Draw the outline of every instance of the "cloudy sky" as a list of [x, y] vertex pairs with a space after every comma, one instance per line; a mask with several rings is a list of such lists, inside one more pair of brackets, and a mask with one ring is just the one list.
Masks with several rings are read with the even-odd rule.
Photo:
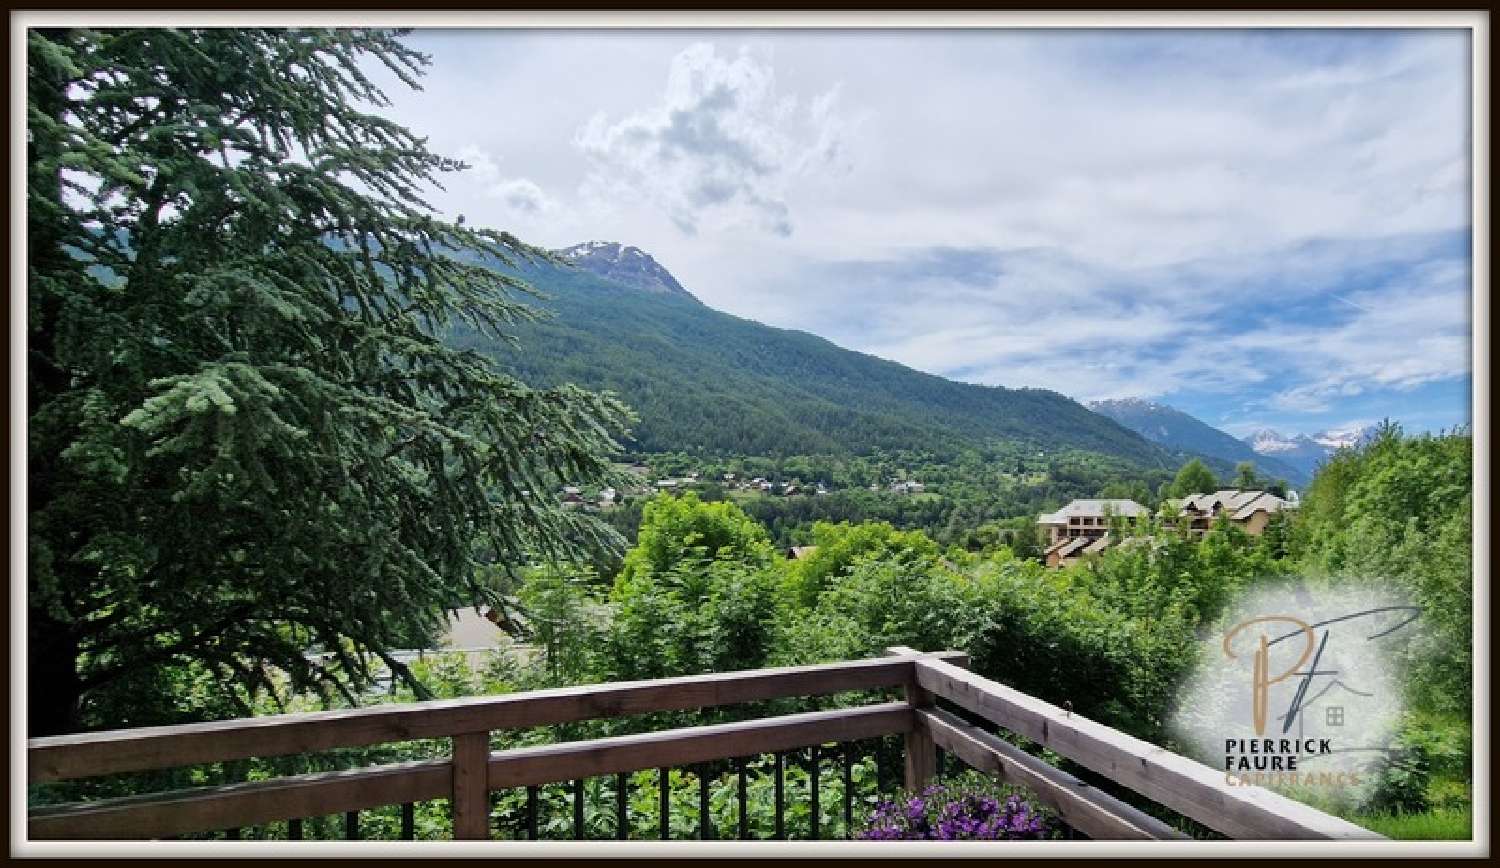
[[1239, 435], [1263, 426], [1302, 433], [1393, 417], [1420, 431], [1468, 423], [1471, 351], [1469, 41], [1464, 31], [863, 31], [559, 31], [427, 30], [410, 39], [434, 59], [420, 94], [390, 87], [391, 114], [474, 167], [432, 198], [440, 209], [553, 248], [587, 240], [615, 240], [648, 250], [704, 302], [739, 316], [816, 333], [843, 345], [957, 379], [996, 385], [1049, 387], [1079, 399], [1137, 396], [1165, 401]]

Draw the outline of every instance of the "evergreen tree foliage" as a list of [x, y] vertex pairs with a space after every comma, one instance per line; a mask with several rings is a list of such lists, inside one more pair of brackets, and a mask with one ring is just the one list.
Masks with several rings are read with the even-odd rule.
[[[381, 66], [412, 88], [429, 60], [384, 30], [34, 30], [27, 33], [30, 734], [152, 722], [131, 685], [190, 662], [211, 672], [237, 702], [279, 668], [300, 685], [349, 690], [368, 679], [370, 654], [406, 675], [386, 650], [423, 644], [442, 626], [443, 608], [485, 602], [494, 593], [474, 577], [479, 562], [516, 564], [611, 541], [601, 527], [542, 498], [559, 483], [601, 477], [627, 415], [619, 402], [570, 387], [534, 389], [441, 340], [455, 325], [496, 338], [531, 315], [520, 280], [452, 254], [510, 262], [540, 253], [506, 234], [439, 220], [422, 199], [423, 189], [464, 166], [430, 152], [421, 137], [369, 111], [388, 102], [365, 71]], [[199, 714], [181, 700], [167, 715]]]

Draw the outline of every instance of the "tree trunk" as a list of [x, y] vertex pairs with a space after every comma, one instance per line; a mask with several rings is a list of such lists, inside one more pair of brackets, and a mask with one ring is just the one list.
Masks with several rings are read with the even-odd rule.
[[68, 733], [80, 728], [79, 713], [82, 685], [77, 669], [78, 643], [67, 624], [57, 621], [44, 611], [31, 607], [28, 612], [29, 630], [28, 669], [27, 673], [28, 709], [27, 737], [36, 737]]

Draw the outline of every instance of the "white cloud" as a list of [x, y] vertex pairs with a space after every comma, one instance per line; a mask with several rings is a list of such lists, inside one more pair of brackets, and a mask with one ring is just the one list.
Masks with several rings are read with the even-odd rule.
[[796, 96], [779, 96], [771, 62], [743, 47], [731, 58], [721, 57], [712, 43], [699, 43], [675, 55], [660, 103], [611, 122], [606, 112], [598, 112], [577, 132], [574, 143], [592, 164], [591, 185], [641, 198], [662, 209], [685, 234], [694, 235], [705, 218], [717, 218], [729, 225], [748, 222], [779, 236], [791, 235], [793, 222], [786, 200], [787, 188], [797, 177], [839, 163], [844, 124], [835, 111], [836, 90], [825, 92], [802, 109]]
[[483, 196], [500, 202], [512, 212], [529, 215], [555, 210], [557, 206], [538, 184], [525, 177], [505, 177], [500, 170], [497, 160], [473, 144], [459, 149], [456, 156], [471, 168], [460, 178], [460, 183], [473, 186]]

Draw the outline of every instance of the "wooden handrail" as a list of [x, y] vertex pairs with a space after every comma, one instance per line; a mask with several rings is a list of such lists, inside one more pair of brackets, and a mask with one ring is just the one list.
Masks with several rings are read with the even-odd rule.
[[491, 790], [536, 785], [552, 782], [772, 753], [810, 746], [905, 733], [913, 727], [912, 713], [903, 701], [859, 707], [802, 713], [724, 724], [684, 728], [579, 742], [568, 742], [497, 752], [489, 756], [489, 786]]
[[282, 821], [450, 797], [453, 764], [446, 760], [431, 760], [284, 777], [263, 781], [204, 787], [32, 809], [28, 818], [28, 837], [34, 840], [61, 839], [149, 839]]
[[918, 684], [933, 693], [1076, 762], [1232, 838], [1264, 840], [1337, 839], [1382, 839], [1379, 834], [1261, 787], [1230, 785], [1222, 772], [1063, 709], [956, 666], [930, 658], [914, 659]]
[[[29, 838], [154, 838], [403, 804], [446, 797], [453, 801], [455, 838], [488, 837], [490, 791], [772, 753], [818, 745], [896, 734], [906, 735], [908, 784], [921, 785], [932, 775], [939, 746], [973, 766], [1027, 787], [1082, 832], [1098, 838], [1173, 838], [1181, 835], [1163, 823], [935, 706], [938, 698], [954, 703], [1231, 837], [1257, 839], [1379, 839], [1379, 835], [1262, 788], [1230, 785], [1220, 772], [955, 666], [968, 660], [961, 652], [923, 653], [897, 646], [878, 659], [555, 689], [507, 695], [33, 739], [29, 742], [30, 778], [35, 782], [421, 738], [452, 737], [451, 760], [431, 760], [32, 809], [28, 821]], [[488, 750], [491, 730], [885, 687], [904, 688], [906, 701], [503, 751]]]
[[[490, 752], [483, 740], [477, 742], [478, 756], [455, 756], [456, 761], [422, 761], [113, 799], [33, 809], [27, 831], [32, 839], [112, 839], [160, 837], [259, 824], [453, 796], [455, 803], [455, 838], [485, 838], [489, 821], [488, 794], [492, 790], [524, 787], [609, 774], [769, 753], [837, 741], [848, 741], [903, 733], [912, 727], [912, 713], [903, 701], [868, 706], [788, 715], [724, 724]], [[458, 776], [478, 770], [468, 790], [460, 791]]]
[[[788, 697], [824, 695], [859, 690], [907, 686], [913, 678], [910, 659], [883, 657], [858, 661], [698, 675], [633, 682], [618, 682], [499, 695], [237, 719], [194, 724], [137, 728], [29, 739], [28, 744], [28, 780], [32, 783], [258, 757], [270, 757], [389, 742], [442, 737], [664, 711], [692, 709]], [[925, 658], [967, 660], [961, 652], [945, 652]]]
[[974, 768], [993, 774], [1003, 781], [1025, 787], [1042, 802], [1052, 808], [1065, 823], [1092, 838], [1100, 840], [1162, 840], [1187, 838], [1183, 833], [1003, 740], [968, 723], [949, 712], [939, 711], [917, 711], [918, 720], [928, 727], [937, 746], [953, 753]]

